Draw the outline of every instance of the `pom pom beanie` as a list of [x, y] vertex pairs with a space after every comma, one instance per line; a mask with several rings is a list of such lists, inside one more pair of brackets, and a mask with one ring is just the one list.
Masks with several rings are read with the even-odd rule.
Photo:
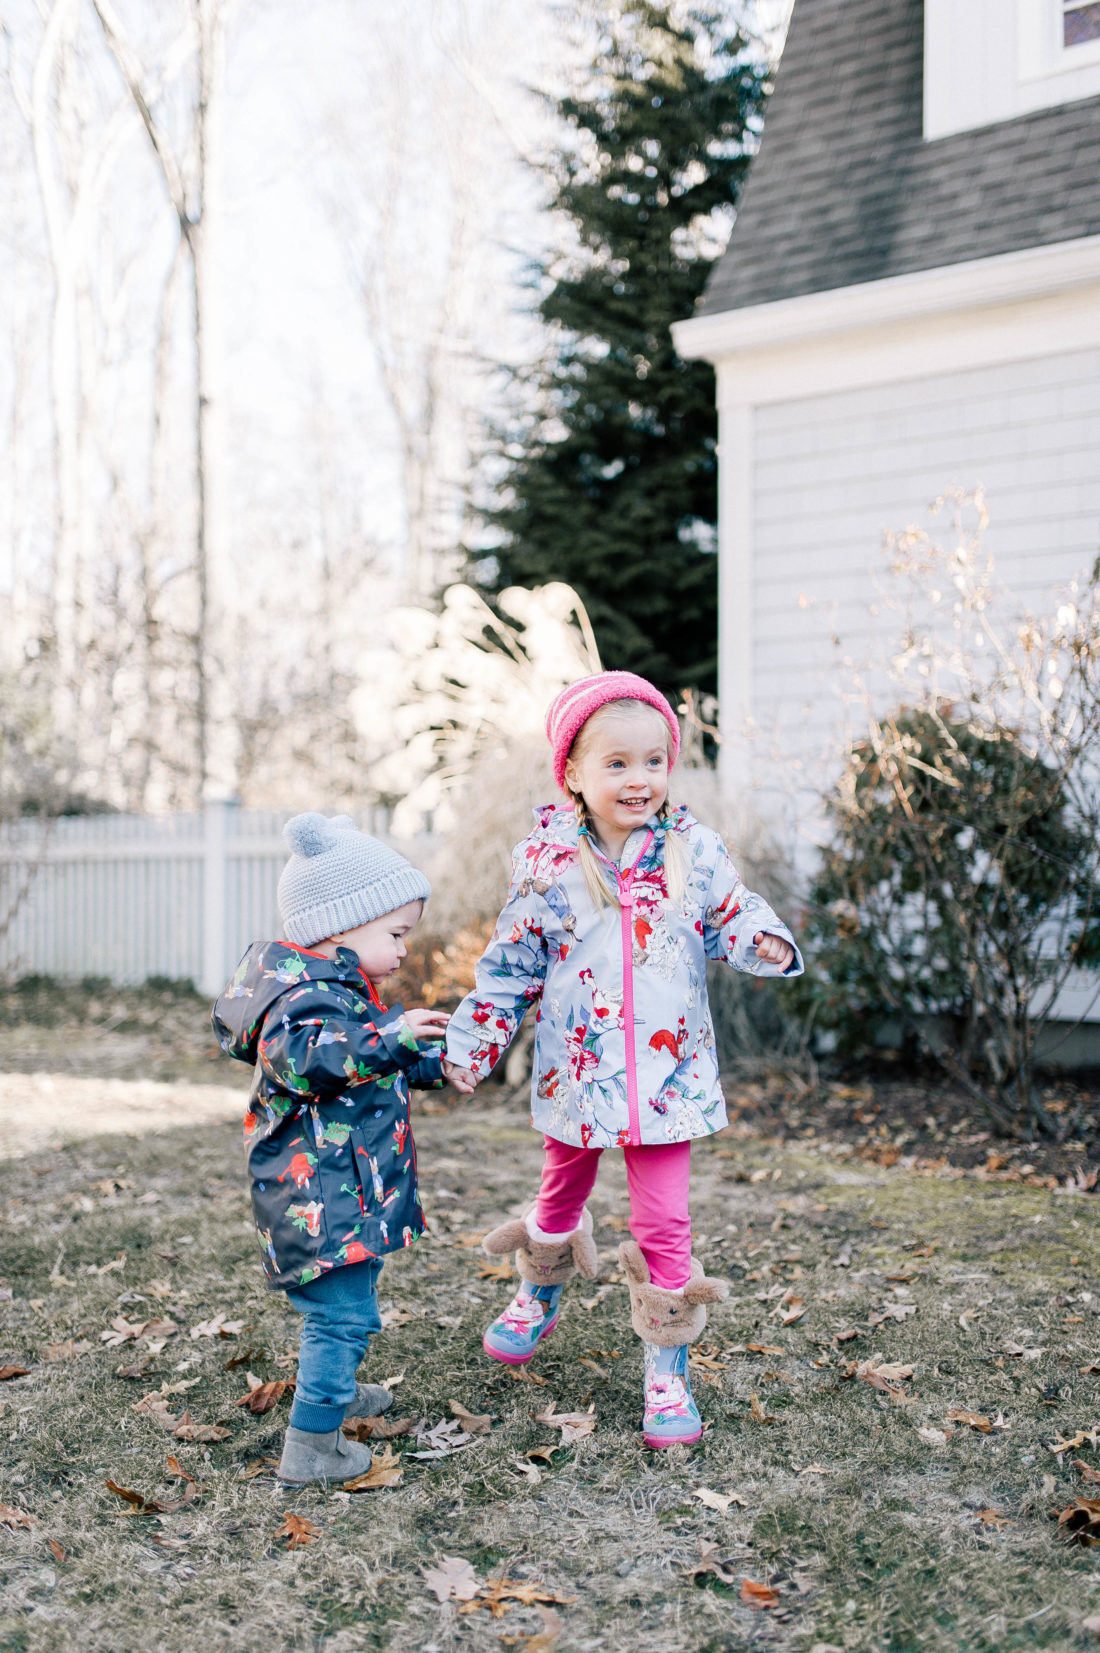
[[292, 852], [278, 883], [278, 901], [283, 938], [303, 948], [393, 912], [413, 900], [426, 900], [432, 891], [428, 880], [402, 856], [379, 840], [357, 830], [349, 816], [326, 817], [313, 811], [292, 817], [282, 829]]
[[553, 750], [553, 773], [558, 786], [565, 791], [565, 769], [571, 748], [582, 726], [599, 707], [612, 701], [629, 699], [643, 702], [660, 713], [667, 723], [671, 737], [670, 769], [675, 762], [680, 748], [680, 733], [677, 718], [669, 702], [661, 692], [644, 678], [626, 671], [611, 671], [583, 678], [567, 686], [555, 697], [547, 713], [546, 731]]

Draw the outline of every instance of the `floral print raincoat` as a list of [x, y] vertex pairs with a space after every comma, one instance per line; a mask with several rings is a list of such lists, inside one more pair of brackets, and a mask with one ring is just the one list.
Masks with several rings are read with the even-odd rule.
[[[727, 1124], [706, 987], [706, 961], [714, 958], [755, 976], [780, 975], [779, 968], [758, 960], [752, 938], [762, 930], [796, 944], [765, 899], [745, 888], [720, 837], [681, 807], [671, 812], [667, 826], [655, 816], [629, 836], [618, 866], [607, 860], [606, 875], [620, 905], [598, 910], [588, 894], [578, 856], [578, 827], [572, 809], [550, 805], [536, 811], [537, 828], [515, 848], [509, 897], [476, 971], [475, 987], [454, 1013], [446, 1035], [446, 1057], [481, 1077], [499, 1061], [531, 1004], [537, 1005], [532, 1090], [532, 1126], [554, 1139], [580, 1147], [663, 1144], [711, 1134]], [[664, 865], [665, 832], [679, 835], [688, 865], [685, 894], [678, 907], [669, 900]], [[798, 948], [786, 975], [803, 972]]]
[[409, 1116], [409, 1085], [436, 1089], [442, 1082], [439, 1047], [419, 1047], [397, 1004], [384, 1009], [351, 948], [338, 948], [334, 959], [278, 940], [251, 945], [213, 1009], [213, 1028], [224, 1051], [256, 1068], [243, 1129], [263, 1269], [272, 1288], [298, 1287], [337, 1267], [374, 1259], [419, 1239], [424, 1227]]

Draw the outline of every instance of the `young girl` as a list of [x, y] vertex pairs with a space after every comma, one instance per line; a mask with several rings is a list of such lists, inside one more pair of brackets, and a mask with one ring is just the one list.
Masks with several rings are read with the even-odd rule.
[[476, 985], [448, 1023], [444, 1070], [457, 1087], [469, 1093], [502, 1056], [530, 1004], [538, 1002], [532, 1085], [532, 1125], [544, 1133], [545, 1155], [539, 1195], [524, 1220], [504, 1224], [483, 1242], [490, 1253], [515, 1249], [520, 1290], [483, 1338], [487, 1354], [509, 1364], [525, 1364], [555, 1327], [563, 1284], [577, 1271], [592, 1278], [597, 1264], [587, 1201], [603, 1148], [622, 1147], [625, 1156], [634, 1239], [619, 1249], [631, 1296], [632, 1324], [644, 1347], [644, 1439], [651, 1448], [699, 1439], [703, 1427], [690, 1390], [686, 1351], [705, 1326], [705, 1303], [726, 1295], [726, 1282], [706, 1278], [692, 1251], [688, 1203], [690, 1142], [726, 1125], [704, 970], [708, 957], [755, 975], [797, 975], [803, 966], [789, 932], [762, 898], [744, 887], [719, 836], [668, 800], [669, 773], [679, 750], [679, 728], [671, 706], [650, 683], [628, 672], [607, 672], [574, 683], [557, 695], [546, 716], [556, 779], [569, 804], [540, 808], [534, 832], [515, 848], [509, 897], [476, 972]]

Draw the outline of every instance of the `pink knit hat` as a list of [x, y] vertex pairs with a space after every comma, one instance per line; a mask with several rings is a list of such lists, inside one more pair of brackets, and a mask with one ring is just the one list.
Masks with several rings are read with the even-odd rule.
[[583, 678], [567, 686], [555, 697], [547, 713], [546, 729], [553, 751], [553, 772], [557, 784], [565, 791], [565, 769], [571, 748], [582, 726], [598, 708], [611, 701], [631, 699], [643, 702], [658, 711], [668, 723], [672, 742], [670, 766], [675, 763], [680, 747], [679, 725], [673, 709], [663, 694], [644, 678], [625, 671], [611, 671]]

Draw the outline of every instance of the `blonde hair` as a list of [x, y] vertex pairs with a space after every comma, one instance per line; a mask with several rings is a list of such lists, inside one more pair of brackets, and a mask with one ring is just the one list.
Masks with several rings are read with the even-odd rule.
[[[579, 833], [579, 861], [588, 893], [597, 911], [619, 905], [616, 893], [609, 884], [602, 863], [591, 847], [592, 829], [587, 806], [582, 794], [573, 790], [566, 781], [566, 790], [574, 809]], [[685, 847], [671, 827], [672, 806], [667, 794], [656, 814], [666, 829], [664, 840], [664, 869], [668, 897], [677, 907], [682, 904], [687, 884], [687, 857]], [[671, 734], [664, 719], [656, 709], [639, 700], [625, 698], [604, 703], [587, 719], [575, 738], [569, 754], [569, 762], [582, 757], [591, 728], [608, 715], [641, 712], [660, 719], [665, 735], [670, 765], [673, 757]]]

